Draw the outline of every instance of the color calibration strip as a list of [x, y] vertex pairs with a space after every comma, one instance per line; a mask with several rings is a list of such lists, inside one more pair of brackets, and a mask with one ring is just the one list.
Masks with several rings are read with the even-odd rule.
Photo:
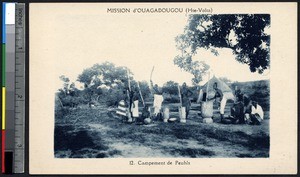
[[1, 161], [2, 167], [1, 169], [2, 173], [5, 173], [5, 133], [5, 124], [6, 116], [5, 118], [6, 113], [6, 109], [5, 107], [6, 103], [6, 99], [5, 78], [5, 66], [6, 56], [5, 58], [6, 51], [5, 53], [6, 45], [5, 47], [6, 39], [6, 3], [2, 3], [2, 74], [2, 115], [2, 129], [1, 133], [2, 137], [1, 146], [2, 146], [1, 150]]
[[3, 31], [2, 36], [2, 102], [2, 151], [2, 173], [8, 174], [17, 173], [24, 173], [24, 157], [25, 149], [24, 151], [25, 144], [24, 140], [25, 132], [25, 3], [2, 3], [3, 10], [2, 28]]
[[2, 141], [2, 151], [5, 150], [2, 153], [3, 157], [2, 162], [2, 172], [8, 174], [13, 173], [13, 165], [14, 143], [14, 121], [15, 117], [14, 112], [14, 108], [15, 102], [14, 104], [15, 78], [15, 7], [16, 3], [4, 3], [3, 6], [5, 14], [4, 15], [5, 21], [3, 27], [5, 28], [3, 33], [5, 36], [3, 39], [3, 43], [5, 51], [5, 54], [3, 58], [3, 74], [4, 72], [2, 87], [3, 99], [3, 103], [2, 131], [3, 138]]

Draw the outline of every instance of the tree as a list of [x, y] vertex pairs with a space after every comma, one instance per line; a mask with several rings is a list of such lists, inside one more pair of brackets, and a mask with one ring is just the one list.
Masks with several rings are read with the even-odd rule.
[[178, 95], [178, 83], [177, 83], [173, 81], [170, 81], [166, 82], [164, 85], [163, 83], [162, 91], [166, 93], [168, 93], [172, 95]]
[[178, 49], [182, 51], [181, 56], [176, 56], [173, 63], [188, 71], [191, 67], [192, 73], [194, 68], [192, 68], [194, 64], [199, 64], [192, 60], [192, 56], [194, 56], [199, 48], [203, 48], [211, 51], [214, 55], [218, 56], [218, 49], [223, 48], [229, 48], [235, 56], [237, 61], [248, 65], [251, 72], [263, 73], [264, 70], [269, 68], [270, 56], [270, 35], [266, 34], [265, 31], [270, 25], [270, 14], [251, 14], [209, 15], [197, 15], [199, 14], [190, 16], [188, 24], [185, 28], [184, 34], [177, 36], [176, 39]]
[[210, 67], [203, 61], [192, 61], [192, 57], [191, 55], [188, 55], [184, 56], [176, 56], [174, 59], [174, 64], [178, 66], [184, 70], [190, 73], [194, 76], [192, 79], [193, 84], [196, 85], [200, 82], [202, 81], [202, 76], [208, 71]]
[[63, 75], [59, 77], [64, 83], [63, 84], [63, 88], [59, 90], [58, 94], [57, 94], [59, 102], [60, 103], [62, 107], [70, 107], [74, 108], [78, 106], [79, 104], [84, 102], [85, 101], [81, 95], [81, 91], [79, 90], [75, 87], [75, 83], [73, 81], [70, 85], [70, 79], [67, 77]]
[[69, 92], [70, 80], [70, 79], [64, 75], [62, 75], [59, 77], [62, 82], [63, 80], [63, 88], [61, 89], [58, 90], [66, 96]]
[[107, 62], [100, 64], [96, 64], [91, 67], [86, 69], [79, 75], [77, 80], [82, 83], [83, 83], [88, 87], [92, 87], [97, 88], [102, 85], [104, 85], [110, 88], [111, 87], [122, 84], [125, 86], [128, 86], [127, 70], [132, 76], [132, 74], [128, 68], [124, 67], [116, 67], [113, 63]]
[[150, 93], [151, 93], [149, 85], [147, 81], [140, 81], [139, 84], [142, 95], [144, 100], [149, 98], [150, 97]]
[[[101, 64], [95, 64], [91, 67], [86, 69], [79, 75], [77, 80], [85, 85], [85, 89], [84, 90], [86, 94], [86, 96], [88, 100], [93, 101], [93, 100], [98, 101], [100, 95], [104, 93], [106, 94], [110, 94], [109, 90], [114, 89], [121, 90], [128, 87], [128, 81], [127, 72], [129, 72], [132, 76], [132, 74], [128, 68], [124, 67], [116, 67], [113, 63], [107, 62], [105, 62]], [[119, 91], [118, 94], [121, 94], [122, 91]], [[132, 79], [132, 77], [129, 78]]]

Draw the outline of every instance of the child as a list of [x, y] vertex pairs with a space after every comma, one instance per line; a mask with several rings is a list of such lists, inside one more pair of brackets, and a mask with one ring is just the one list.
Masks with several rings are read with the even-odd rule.
[[145, 124], [143, 123], [148, 124], [149, 122], [149, 120], [145, 121], [145, 119], [150, 119], [150, 123], [151, 122], [149, 109], [147, 105], [143, 108], [141, 117], [138, 118], [137, 121], [138, 124]]

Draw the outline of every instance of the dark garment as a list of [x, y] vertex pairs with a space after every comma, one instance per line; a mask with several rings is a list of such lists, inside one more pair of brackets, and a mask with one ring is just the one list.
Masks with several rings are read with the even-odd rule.
[[144, 121], [145, 119], [150, 117], [150, 111], [149, 113], [148, 108], [144, 108], [142, 111], [142, 113], [141, 117], [138, 117], [136, 121], [138, 125], [139, 124], [144, 124]]
[[163, 94], [162, 89], [161, 89], [156, 85], [157, 86], [153, 86], [153, 83], [150, 79], [150, 89], [152, 89], [153, 93], [153, 94], [162, 95]]
[[144, 118], [142, 117], [137, 117], [136, 119], [136, 123], [138, 123], [143, 124], [144, 122]]
[[193, 92], [191, 91], [187, 88], [183, 87], [181, 92], [182, 102], [182, 106], [186, 108], [186, 117], [187, 119], [190, 109], [191, 105], [191, 101], [190, 101], [189, 97], [193, 95]]
[[244, 104], [241, 102], [239, 102], [235, 104], [234, 105], [231, 109], [231, 115], [234, 119], [238, 120], [239, 123], [243, 124], [245, 123], [244, 114]]
[[215, 92], [215, 98], [219, 98], [218, 97], [222, 99], [223, 97], [223, 93], [220, 89], [216, 89]]
[[136, 99], [135, 92], [133, 91], [129, 91], [129, 109], [131, 117], [133, 117], [132, 110], [132, 106], [134, 102]]
[[250, 114], [250, 118], [253, 125], [260, 125], [262, 121], [262, 118], [258, 115], [260, 114]]
[[158, 95], [162, 95], [163, 93], [161, 92], [163, 91], [158, 88], [154, 87], [153, 89], [153, 93]]
[[206, 101], [207, 93], [205, 92], [204, 91], [202, 101], [206, 102], [204, 101]]
[[143, 110], [142, 113], [141, 117], [145, 119], [145, 118], [149, 118], [150, 116], [150, 112], [147, 110]]
[[161, 112], [159, 112], [155, 117], [155, 115], [152, 117], [154, 121], [162, 121], [163, 120], [163, 116]]
[[245, 108], [245, 114], [251, 114], [252, 110], [252, 106], [251, 101], [247, 106], [246, 104], [244, 110]]

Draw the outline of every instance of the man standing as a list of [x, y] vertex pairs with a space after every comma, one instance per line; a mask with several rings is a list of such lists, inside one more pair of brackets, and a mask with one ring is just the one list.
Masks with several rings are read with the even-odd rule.
[[138, 107], [139, 100], [139, 96], [137, 95], [138, 91], [137, 88], [133, 94], [132, 98], [131, 113], [133, 119], [134, 117], [135, 121], [139, 116], [139, 105]]
[[189, 97], [193, 95], [193, 92], [187, 88], [185, 81], [182, 86], [181, 94], [182, 100], [182, 107], [185, 107], [186, 109], [186, 117], [187, 119], [190, 109], [191, 105], [191, 101], [190, 101]]
[[220, 105], [220, 111], [221, 123], [224, 118], [225, 107], [227, 102], [227, 100], [234, 100], [234, 97], [231, 92], [227, 91], [222, 92], [222, 90], [218, 88], [218, 85], [216, 81], [213, 85], [213, 87], [215, 91], [215, 96], [212, 98], [211, 98], [207, 100], [212, 100], [218, 98], [216, 97], [220, 97], [221, 102]]
[[151, 79], [150, 82], [150, 84], [151, 88], [149, 89], [151, 89], [154, 96], [154, 100], [153, 104], [154, 110], [154, 115], [156, 116], [160, 113], [163, 100], [162, 91], [163, 90], [159, 88], [157, 84], [156, 83], [153, 87], [153, 83]]

